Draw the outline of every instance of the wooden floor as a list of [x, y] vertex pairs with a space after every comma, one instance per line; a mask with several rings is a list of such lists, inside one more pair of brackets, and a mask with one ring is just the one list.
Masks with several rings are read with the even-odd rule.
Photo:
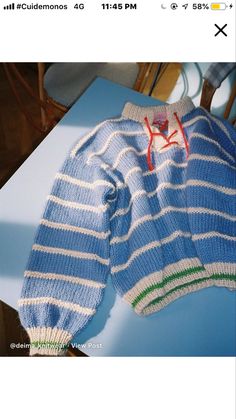
[[[20, 110], [15, 97], [10, 87], [4, 71], [3, 65], [0, 63], [0, 187], [2, 187], [5, 183], [22, 163], [42, 140], [46, 136], [43, 135], [29, 124], [24, 115]], [[33, 99], [29, 96], [19, 84], [17, 84], [17, 88], [25, 106], [33, 116], [36, 122], [40, 123], [40, 109]], [[38, 88], [37, 81], [37, 68], [35, 64], [26, 63], [28, 64], [17, 64], [20, 70], [30, 83], [36, 92]]]

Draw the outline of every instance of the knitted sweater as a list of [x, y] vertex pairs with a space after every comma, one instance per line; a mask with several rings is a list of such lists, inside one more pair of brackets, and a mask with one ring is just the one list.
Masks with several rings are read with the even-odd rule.
[[228, 122], [212, 116], [201, 107], [195, 108], [191, 100], [186, 98], [174, 104], [154, 107], [140, 107], [127, 102], [120, 117], [102, 122], [76, 144], [57, 174], [38, 229], [27, 266], [19, 307], [20, 318], [29, 335], [31, 342], [31, 354], [37, 353], [57, 355], [63, 354], [74, 335], [83, 329], [94, 315], [102, 299], [109, 273], [117, 293], [140, 315], [147, 315], [156, 312], [181, 296], [206, 287], [215, 286], [236, 289], [236, 131]]

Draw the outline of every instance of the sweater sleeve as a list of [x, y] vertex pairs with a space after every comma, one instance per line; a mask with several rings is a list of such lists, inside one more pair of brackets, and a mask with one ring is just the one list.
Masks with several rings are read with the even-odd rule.
[[109, 196], [114, 196], [115, 186], [104, 170], [97, 164], [93, 166], [89, 165], [83, 153], [78, 156], [68, 156], [61, 170], [57, 174], [35, 237], [24, 276], [24, 280], [21, 297], [18, 303], [20, 319], [30, 338], [30, 354], [63, 355], [74, 335], [83, 329], [95, 313], [97, 308], [101, 301], [110, 269], [109, 252]]

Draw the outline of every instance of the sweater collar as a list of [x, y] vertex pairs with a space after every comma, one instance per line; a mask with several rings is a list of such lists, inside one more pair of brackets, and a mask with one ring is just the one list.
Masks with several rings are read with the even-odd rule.
[[[129, 102], [125, 104], [122, 114], [122, 117], [141, 123], [146, 134], [149, 139], [147, 157], [149, 169], [153, 171], [153, 166], [151, 160], [151, 151], [155, 150], [159, 152], [166, 152], [170, 147], [177, 146], [186, 149], [186, 156], [188, 156], [188, 140], [184, 131], [181, 119], [192, 111], [195, 107], [192, 101], [189, 97], [185, 97], [185, 98], [173, 104], [147, 107], [138, 106]], [[169, 144], [167, 148], [167, 143]]]
[[123, 117], [129, 119], [142, 123], [144, 122], [144, 118], [147, 117], [151, 125], [155, 119], [161, 119], [165, 120], [168, 119], [171, 123], [173, 119], [174, 112], [178, 114], [179, 118], [181, 118], [192, 111], [195, 107], [192, 101], [188, 96], [174, 103], [157, 106], [149, 106], [145, 107], [143, 106], [139, 106], [129, 102], [126, 103], [123, 109], [122, 114]]

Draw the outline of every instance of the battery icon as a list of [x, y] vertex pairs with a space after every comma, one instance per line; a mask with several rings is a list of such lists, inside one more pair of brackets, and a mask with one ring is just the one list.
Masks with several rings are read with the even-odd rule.
[[225, 10], [227, 6], [226, 5], [225, 3], [211, 3], [211, 9], [214, 10]]

